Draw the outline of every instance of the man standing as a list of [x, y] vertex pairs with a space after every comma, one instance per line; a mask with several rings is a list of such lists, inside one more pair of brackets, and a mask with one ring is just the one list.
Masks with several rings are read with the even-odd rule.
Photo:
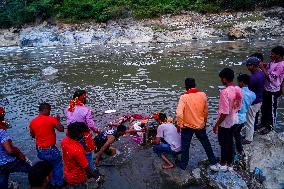
[[[174, 154], [178, 153], [181, 149], [181, 139], [180, 135], [177, 131], [177, 128], [171, 123], [167, 122], [167, 117], [164, 113], [159, 113], [159, 118], [160, 124], [157, 129], [157, 134], [153, 142], [154, 146], [153, 145], [153, 150], [158, 156], [162, 158], [165, 163], [162, 166], [163, 169], [169, 169], [173, 167], [174, 165], [166, 156], [166, 154]], [[160, 143], [163, 139], [164, 143]]]
[[248, 88], [255, 93], [256, 97], [256, 98], [250, 107], [246, 115], [246, 121], [245, 125], [246, 131], [245, 139], [242, 144], [247, 144], [252, 143], [253, 139], [255, 120], [256, 115], [259, 111], [261, 107], [263, 98], [263, 94], [265, 78], [264, 72], [260, 71], [259, 65], [262, 60], [261, 61], [258, 57], [252, 56], [251, 55], [244, 63], [247, 67], [247, 68], [251, 73], [250, 81], [248, 85]]
[[205, 126], [207, 121], [208, 111], [208, 106], [206, 94], [203, 92], [199, 92], [196, 86], [194, 78], [187, 78], [185, 81], [186, 92], [180, 97], [176, 113], [178, 127], [181, 129], [181, 141], [182, 151], [181, 160], [179, 165], [181, 169], [185, 170], [189, 160], [189, 151], [191, 140], [194, 133], [198, 139], [201, 143], [206, 153], [208, 158], [211, 165], [210, 168], [215, 171], [219, 171], [219, 164], [218, 164], [214, 154], [206, 132]]
[[233, 169], [232, 165], [233, 161], [233, 131], [232, 126], [238, 123], [238, 111], [240, 111], [242, 103], [242, 95], [241, 90], [238, 86], [234, 86], [233, 82], [234, 78], [234, 71], [229, 68], [224, 68], [219, 74], [220, 79], [222, 83], [226, 88], [220, 91], [220, 95], [218, 111], [218, 116], [217, 120], [213, 129], [214, 133], [218, 133], [218, 140], [221, 148], [221, 152], [220, 171], [232, 171]]
[[4, 108], [0, 106], [0, 188], [3, 189], [8, 189], [8, 182], [10, 173], [17, 172], [22, 172], [26, 173], [30, 170], [31, 166], [31, 165], [26, 162], [26, 158], [23, 154], [18, 148], [14, 146], [11, 139], [8, 135], [6, 129], [7, 131], [8, 126], [7, 122], [4, 120], [5, 114]]
[[262, 117], [261, 120], [261, 124], [266, 128], [260, 132], [262, 133], [260, 134], [266, 134], [270, 132], [273, 128], [274, 119], [276, 119], [277, 101], [278, 99], [281, 95], [281, 86], [284, 79], [284, 62], [283, 58], [284, 54], [284, 48], [281, 46], [277, 46], [271, 50], [271, 56], [270, 54], [271, 62], [265, 67], [262, 61], [260, 65], [261, 70], [265, 73], [265, 81], [263, 98], [263, 102], [261, 110]]
[[39, 115], [31, 121], [30, 126], [30, 133], [33, 138], [35, 138], [36, 144], [36, 148], [38, 153], [37, 155], [39, 159], [43, 160], [48, 161], [52, 164], [53, 168], [52, 172], [51, 185], [55, 187], [59, 187], [64, 184], [63, 173], [63, 166], [61, 153], [55, 145], [56, 143], [56, 136], [55, 129], [61, 132], [64, 132], [64, 127], [60, 123], [60, 118], [58, 114], [56, 118], [50, 115], [51, 105], [47, 103], [41, 103], [39, 107]]

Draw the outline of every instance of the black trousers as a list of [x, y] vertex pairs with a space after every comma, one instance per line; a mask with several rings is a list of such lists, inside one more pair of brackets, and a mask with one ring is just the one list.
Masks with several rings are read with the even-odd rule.
[[271, 92], [264, 90], [263, 97], [263, 101], [261, 109], [261, 115], [262, 113], [261, 121], [262, 125], [269, 129], [272, 129], [273, 127], [274, 119], [276, 119], [277, 108], [278, 104], [277, 101], [280, 96], [281, 96], [281, 92], [280, 91], [276, 92]]
[[219, 127], [218, 132], [218, 138], [219, 144], [221, 147], [221, 159], [220, 163], [223, 164], [232, 164], [233, 160], [233, 132], [232, 128], [227, 128]]
[[231, 128], [233, 133], [233, 137], [235, 141], [235, 144], [237, 152], [240, 154], [243, 152], [242, 140], [241, 131], [242, 127], [243, 129], [244, 123], [242, 124], [236, 124]]

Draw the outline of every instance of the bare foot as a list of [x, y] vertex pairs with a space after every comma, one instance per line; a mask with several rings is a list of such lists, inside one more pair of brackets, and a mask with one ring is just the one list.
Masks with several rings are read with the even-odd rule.
[[173, 164], [169, 165], [171, 164], [163, 164], [162, 167], [164, 169], [170, 169], [174, 167], [174, 165]]

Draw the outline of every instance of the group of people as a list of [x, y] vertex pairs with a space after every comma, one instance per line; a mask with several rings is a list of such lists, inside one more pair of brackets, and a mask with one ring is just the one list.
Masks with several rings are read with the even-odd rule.
[[[30, 123], [29, 127], [31, 137], [35, 139], [35, 145], [39, 162], [32, 166], [30, 162], [17, 147], [14, 146], [10, 137], [8, 136], [7, 131], [9, 125], [5, 120], [5, 111], [3, 107], [0, 108], [0, 139], [1, 143], [0, 148], [0, 189], [8, 189], [8, 184], [9, 174], [15, 172], [23, 172], [28, 173], [29, 183], [31, 189], [42, 188], [78, 188], [82, 189], [87, 187], [86, 182], [90, 177], [95, 178], [96, 182], [100, 183], [104, 181], [104, 177], [99, 172], [96, 166], [99, 162], [103, 153], [111, 155], [115, 154], [115, 148], [110, 147], [112, 143], [127, 132], [125, 125], [120, 125], [101, 132], [96, 126], [93, 117], [92, 109], [86, 105], [87, 93], [85, 90], [77, 90], [74, 95], [68, 107], [65, 111], [65, 115], [67, 119], [67, 129], [66, 136], [61, 142], [61, 152], [56, 145], [56, 130], [59, 132], [64, 132], [64, 126], [61, 124], [59, 115], [53, 116], [50, 115], [51, 109], [51, 105], [47, 103], [41, 103], [39, 106], [39, 115], [34, 118]], [[94, 152], [96, 152], [96, 159], [94, 160]], [[96, 138], [92, 135], [96, 132]]]
[[[281, 87], [284, 77], [284, 49], [280, 45], [271, 50], [271, 62], [265, 66], [263, 62], [263, 57], [257, 53], [249, 57], [244, 63], [252, 75], [241, 74], [237, 77], [238, 86], [233, 85], [234, 71], [229, 68], [223, 69], [219, 74], [222, 84], [226, 86], [220, 93], [218, 116], [213, 131], [218, 134], [218, 138], [221, 149], [221, 159], [219, 164], [214, 154], [206, 132], [206, 126], [208, 114], [208, 104], [206, 94], [197, 89], [195, 79], [189, 77], [185, 81], [186, 92], [180, 97], [176, 112], [176, 125], [168, 121], [167, 116], [160, 112], [157, 118], [159, 122], [156, 136], [152, 142], [154, 151], [164, 160], [163, 169], [173, 168], [175, 164], [168, 159], [167, 154], [181, 154], [181, 159], [176, 163], [182, 170], [186, 169], [189, 159], [189, 150], [193, 133], [198, 138], [206, 152], [210, 163], [210, 169], [217, 171], [225, 171], [233, 169], [232, 165], [234, 152], [233, 143], [236, 142], [236, 150], [239, 155], [244, 155], [242, 145], [250, 143], [253, 139], [256, 116], [261, 107], [261, 124], [264, 128], [260, 134], [266, 134], [272, 130], [277, 106], [276, 100], [280, 95]], [[77, 90], [65, 111], [65, 116], [67, 120], [67, 129], [66, 136], [61, 142], [61, 151], [56, 147], [56, 131], [64, 133], [65, 127], [61, 124], [59, 115], [51, 116], [51, 105], [47, 103], [40, 103], [39, 108], [39, 114], [29, 124], [30, 134], [35, 140], [37, 157], [41, 160], [32, 166], [30, 162], [20, 150], [14, 146], [7, 132], [9, 125], [5, 120], [5, 109], [0, 106], [0, 189], [8, 189], [9, 174], [15, 172], [24, 172], [28, 173], [30, 188], [86, 188], [86, 182], [91, 176], [100, 184], [104, 179], [97, 168], [104, 153], [114, 155], [117, 150], [110, 145], [121, 136], [134, 132], [122, 124], [114, 125], [106, 131], [101, 131], [97, 128], [93, 118], [92, 109], [86, 105], [87, 94], [86, 90]], [[241, 131], [244, 126], [246, 130], [245, 140], [242, 139]], [[145, 132], [143, 128], [135, 132]]]
[[[233, 170], [233, 161], [234, 157], [244, 157], [243, 145], [248, 144], [252, 142], [255, 131], [259, 131], [259, 134], [265, 135], [272, 130], [275, 123], [277, 106], [277, 100], [282, 94], [281, 90], [284, 77], [284, 49], [281, 45], [271, 49], [271, 62], [265, 65], [263, 61], [263, 55], [259, 53], [252, 54], [247, 60], [242, 63], [246, 66], [251, 75], [245, 74], [241, 74], [237, 77], [238, 85], [234, 85], [234, 71], [229, 68], [224, 68], [219, 74], [221, 82], [225, 87], [220, 93], [218, 112], [218, 116], [213, 129], [214, 133], [218, 134], [218, 140], [221, 150], [221, 158], [219, 164], [214, 154], [210, 142], [206, 133], [206, 128], [208, 113], [208, 106], [207, 97], [205, 93], [198, 90], [194, 78], [187, 78], [185, 81], [186, 92], [180, 97], [176, 111], [177, 125], [167, 122], [166, 114], [159, 114], [159, 120], [161, 124], [158, 126], [156, 139], [153, 142], [153, 149], [164, 161], [163, 168], [168, 169], [174, 167], [174, 163], [167, 158], [167, 154], [181, 154], [181, 158], [176, 163], [181, 169], [185, 170], [188, 164], [189, 158], [189, 150], [193, 133], [201, 143], [207, 155], [210, 165], [210, 169], [214, 171], [229, 171]], [[261, 123], [257, 125], [258, 121], [259, 112], [261, 112]], [[242, 130], [246, 130], [244, 136], [242, 136]]]

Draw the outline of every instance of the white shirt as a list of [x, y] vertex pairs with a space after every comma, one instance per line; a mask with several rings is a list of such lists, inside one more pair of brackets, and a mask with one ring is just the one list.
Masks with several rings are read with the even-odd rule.
[[179, 133], [177, 132], [177, 128], [171, 123], [164, 123], [159, 126], [158, 125], [157, 133], [157, 137], [159, 137], [164, 138], [164, 139], [170, 146], [172, 151], [179, 152], [181, 149], [181, 137]]

